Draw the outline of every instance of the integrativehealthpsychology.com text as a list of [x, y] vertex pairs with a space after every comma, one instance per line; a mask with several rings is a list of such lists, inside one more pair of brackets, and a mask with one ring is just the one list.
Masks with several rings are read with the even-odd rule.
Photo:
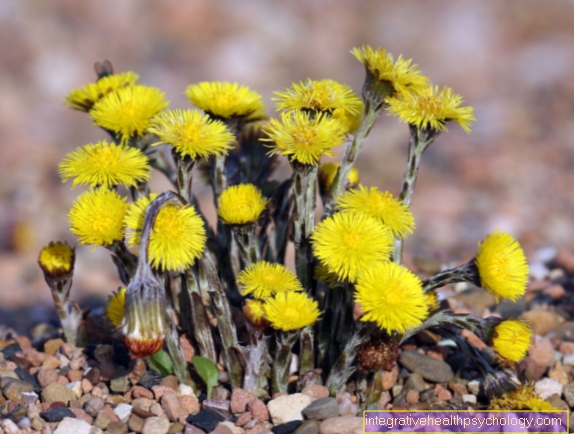
[[390, 432], [415, 432], [438, 433], [447, 432], [470, 433], [480, 433], [484, 432], [497, 433], [568, 433], [569, 415], [568, 411], [547, 411], [543, 412], [523, 411], [420, 411], [400, 410], [402, 411], [365, 411], [363, 415], [363, 433]]

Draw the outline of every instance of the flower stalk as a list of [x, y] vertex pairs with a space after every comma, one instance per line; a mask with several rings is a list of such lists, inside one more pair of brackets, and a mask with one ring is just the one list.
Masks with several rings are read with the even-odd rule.
[[456, 268], [443, 271], [423, 281], [423, 288], [425, 292], [429, 292], [433, 290], [449, 284], [453, 284], [461, 282], [469, 282], [475, 284], [476, 286], [480, 286], [480, 282], [478, 270], [476, 266], [474, 258], [472, 260]]
[[[235, 243], [241, 259], [242, 265], [240, 269], [248, 268], [253, 264], [260, 260], [260, 255], [257, 246], [257, 239], [255, 235], [256, 228], [256, 224], [245, 224], [241, 225], [232, 225], [231, 227]], [[234, 267], [235, 270], [238, 267]]]
[[276, 344], [275, 357], [272, 372], [272, 389], [273, 393], [287, 393], [288, 389], [288, 385], [289, 373], [291, 365], [293, 347], [300, 335], [300, 331], [291, 331], [287, 332], [283, 331], [276, 331]]

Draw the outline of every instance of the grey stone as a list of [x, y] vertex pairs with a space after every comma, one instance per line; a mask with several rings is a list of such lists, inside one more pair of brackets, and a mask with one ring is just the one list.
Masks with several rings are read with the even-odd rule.
[[129, 419], [128, 422], [128, 426], [130, 430], [137, 433], [141, 433], [145, 420], [134, 414], [132, 414]]
[[164, 416], [158, 417], [151, 417], [146, 419], [143, 427], [142, 434], [167, 434], [169, 430], [170, 424], [168, 418]]
[[566, 401], [571, 408], [574, 408], [574, 382], [569, 382], [571, 383], [566, 384], [563, 389], [563, 395]]
[[83, 409], [87, 412], [86, 413], [93, 417], [97, 417], [95, 416], [102, 410], [104, 406], [104, 402], [102, 398], [93, 397], [87, 401]]
[[570, 321], [568, 321], [563, 323], [556, 328], [556, 338], [559, 339], [566, 341], [570, 341], [570, 342], [574, 341], [574, 322]]
[[401, 364], [412, 372], [420, 374], [425, 379], [434, 382], [447, 382], [454, 378], [454, 374], [450, 366], [446, 362], [427, 356], [416, 351], [403, 351], [399, 357], [399, 362]]
[[67, 404], [72, 400], [76, 400], [76, 396], [73, 391], [61, 384], [56, 382], [51, 383], [42, 390], [41, 394], [44, 401], [52, 403], [55, 402], [63, 402]]
[[74, 414], [69, 408], [65, 407], [54, 407], [40, 413], [41, 417], [48, 422], [57, 422], [61, 421], [65, 418], [77, 418]]
[[128, 371], [123, 366], [119, 366], [115, 371], [111, 380], [110, 385], [110, 389], [115, 392], [120, 393], [124, 393], [128, 391], [130, 386], [128, 376]]
[[419, 373], [412, 373], [407, 379], [404, 385], [404, 389], [409, 390], [415, 390], [420, 392], [426, 389], [427, 387], [423, 378]]
[[328, 418], [335, 417], [339, 416], [339, 410], [337, 401], [335, 398], [327, 397], [325, 398], [321, 398], [316, 400], [304, 409], [302, 412], [307, 419], [316, 419], [320, 421], [324, 420]]
[[309, 419], [311, 420], [305, 420], [294, 432], [294, 434], [318, 434], [319, 432], [319, 423], [318, 421], [314, 419]]
[[111, 422], [107, 427], [106, 429], [106, 433], [113, 434], [127, 434], [128, 432], [128, 426], [126, 423], [122, 422]]

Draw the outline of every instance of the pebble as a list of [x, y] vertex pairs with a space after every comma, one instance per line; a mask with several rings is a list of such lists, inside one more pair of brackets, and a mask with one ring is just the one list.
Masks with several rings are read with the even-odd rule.
[[561, 362], [559, 361], [558, 361], [549, 369], [548, 374], [548, 378], [559, 381], [562, 385], [566, 385], [568, 382], [568, 375], [565, 371]]
[[390, 390], [396, 383], [398, 378], [399, 372], [398, 366], [394, 366], [392, 370], [390, 371], [382, 371], [382, 387], [383, 391]]
[[141, 386], [147, 389], [151, 389], [154, 385], [159, 385], [162, 379], [162, 375], [157, 372], [152, 370], [147, 370], [143, 375], [138, 383]]
[[202, 408], [211, 410], [216, 412], [222, 415], [226, 419], [231, 418], [230, 405], [230, 401], [226, 400], [207, 399], [202, 402]]
[[234, 388], [231, 395], [230, 406], [230, 410], [233, 414], [237, 414], [244, 413], [247, 409], [247, 405], [257, 399], [255, 395], [251, 393], [239, 388]]
[[556, 330], [556, 337], [561, 340], [567, 341], [574, 342], [574, 322], [570, 321], [567, 321], [558, 326]]
[[34, 386], [27, 382], [17, 379], [10, 379], [4, 386], [2, 390], [3, 393], [6, 398], [17, 403], [20, 403], [22, 399], [22, 392], [34, 392]]
[[203, 409], [198, 413], [187, 417], [187, 422], [205, 431], [206, 432], [210, 432], [214, 430], [218, 423], [224, 420], [224, 417], [217, 413], [210, 410]]
[[184, 428], [183, 434], [205, 434], [205, 431], [202, 430], [194, 425], [186, 424]]
[[311, 399], [309, 396], [299, 393], [284, 396], [271, 400], [267, 405], [268, 410], [274, 425], [277, 425], [296, 420], [302, 420], [303, 418], [301, 411], [311, 403]]
[[293, 434], [318, 434], [319, 432], [319, 423], [317, 420], [311, 419], [312, 420], [307, 420], [303, 421], [301, 425], [295, 430]]
[[83, 393], [82, 392], [81, 381], [74, 381], [70, 383], [68, 383], [64, 386], [66, 387], [74, 393], [76, 399], [81, 397]]
[[467, 403], [476, 404], [477, 402], [477, 397], [473, 394], [464, 394], [466, 395], [462, 395], [462, 398], [463, 402]]
[[435, 382], [448, 382], [455, 376], [451, 368], [447, 363], [425, 355], [415, 351], [403, 351], [399, 357], [399, 363], [411, 371], [420, 374], [424, 379]]
[[405, 399], [407, 403], [411, 404], [415, 404], [419, 402], [420, 392], [416, 390], [410, 389], [411, 390], [407, 390]]
[[95, 418], [94, 423], [95, 426], [101, 429], [106, 429], [107, 427], [112, 421], [108, 415], [107, 413], [102, 410], [102, 411], [98, 412]]
[[294, 420], [296, 421], [292, 421], [276, 425], [273, 427], [272, 432], [274, 434], [291, 434], [302, 425], [302, 422], [298, 420]]
[[128, 427], [126, 423], [124, 422], [113, 422], [108, 425], [108, 426], [106, 430], [106, 433], [111, 434], [127, 434], [128, 432]]
[[170, 421], [175, 422], [180, 420], [184, 420], [187, 415], [183, 409], [177, 396], [175, 392], [170, 389], [170, 392], [163, 393], [161, 400], [161, 406], [163, 411]]
[[192, 414], [197, 414], [200, 410], [200, 405], [197, 398], [193, 395], [183, 395], [178, 397], [181, 406], [187, 415]]
[[58, 380], [59, 375], [57, 371], [52, 369], [43, 369], [39, 371], [37, 375], [37, 379], [41, 387], [44, 388], [50, 384], [50, 383], [57, 382]]
[[63, 339], [57, 338], [59, 339], [52, 339], [47, 341], [44, 345], [44, 352], [48, 355], [52, 356], [55, 355], [58, 350], [64, 343]]
[[334, 398], [326, 397], [315, 400], [302, 411], [303, 415], [308, 419], [316, 419], [320, 421], [325, 420], [331, 417], [335, 417], [339, 416], [339, 410], [337, 400]]
[[402, 391], [404, 386], [402, 385], [395, 385], [391, 390], [392, 396], [395, 397], [399, 395]]
[[221, 423], [209, 434], [233, 434], [233, 432], [230, 427], [226, 426]]
[[76, 418], [81, 419], [85, 421], [91, 425], [93, 424], [93, 417], [87, 414], [84, 410], [77, 408], [70, 408], [70, 411], [74, 414]]
[[419, 373], [411, 373], [405, 382], [404, 387], [406, 389], [413, 390], [420, 391], [418, 392], [425, 390], [427, 387], [423, 378]]
[[104, 402], [103, 399], [99, 398], [90, 398], [86, 403], [83, 409], [87, 412], [86, 413], [93, 417], [97, 417], [95, 416], [102, 410], [104, 406]]
[[40, 413], [41, 417], [48, 422], [57, 422], [61, 421], [65, 418], [76, 418], [75, 414], [68, 408], [59, 406], [57, 407], [53, 407], [47, 410]]
[[50, 384], [42, 390], [41, 394], [44, 401], [52, 403], [53, 402], [63, 402], [68, 404], [70, 400], [76, 400], [76, 395], [72, 391], [65, 386], [57, 382], [55, 382]]
[[145, 420], [134, 414], [132, 414], [129, 419], [128, 422], [128, 427], [131, 431], [139, 433], [143, 430], [143, 428]]
[[224, 387], [220, 386], [216, 386], [213, 390], [211, 395], [212, 399], [225, 400], [229, 400], [230, 398], [231, 393]]
[[329, 419], [320, 423], [320, 434], [363, 434], [362, 425], [362, 417], [348, 416], [343, 416]]
[[563, 394], [565, 399], [569, 406], [574, 408], [574, 382], [569, 383], [563, 387]]
[[142, 431], [142, 434], [167, 434], [169, 430], [170, 424], [169, 419], [165, 416], [160, 416], [156, 417], [151, 417], [145, 420]]
[[129, 390], [129, 386], [128, 371], [123, 366], [119, 366], [115, 371], [111, 380], [110, 385], [110, 390], [119, 393], [124, 393]]
[[387, 404], [391, 402], [391, 396], [389, 392], [387, 391], [383, 391], [379, 399], [377, 404], [379, 409], [384, 410], [385, 410]]
[[92, 426], [85, 421], [84, 420], [67, 417], [60, 422], [58, 426], [54, 432], [54, 434], [91, 434]]
[[532, 330], [535, 335], [545, 336], [547, 334], [558, 326], [558, 320], [556, 316], [552, 312], [545, 310], [532, 310], [522, 314], [521, 318], [530, 326]]
[[537, 394], [543, 399], [547, 399], [552, 395], [556, 393], [560, 396], [563, 390], [563, 386], [558, 381], [547, 378], [543, 378], [545, 379], [540, 380], [535, 383], [534, 389]]
[[248, 407], [253, 418], [261, 422], [269, 421], [270, 416], [267, 407], [264, 402], [258, 399], [249, 404]]
[[22, 432], [21, 431], [18, 427], [12, 420], [8, 419], [5, 419], [0, 421], [0, 429], [3, 429], [4, 434], [19, 434]]
[[114, 408], [114, 412], [118, 417], [120, 421], [125, 422], [127, 421], [132, 413], [132, 406], [128, 404], [124, 403], [120, 403]]
[[327, 387], [320, 385], [311, 385], [306, 387], [300, 392], [310, 397], [312, 401], [316, 400], [317, 399], [324, 398], [329, 396], [329, 391]]
[[351, 415], [355, 416], [358, 411], [358, 404], [354, 403], [351, 396], [347, 391], [343, 393], [339, 393], [336, 398], [339, 405], [339, 412], [340, 416]]

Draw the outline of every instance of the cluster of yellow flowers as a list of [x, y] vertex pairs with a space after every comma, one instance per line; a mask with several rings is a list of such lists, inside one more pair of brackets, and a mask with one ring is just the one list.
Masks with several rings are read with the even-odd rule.
[[[421, 154], [452, 121], [468, 133], [474, 118], [473, 107], [461, 107], [462, 98], [446, 86], [441, 91], [409, 60], [394, 58], [384, 50], [365, 46], [351, 51], [365, 67], [366, 77], [361, 99], [350, 87], [328, 79], [302, 81], [274, 95], [279, 119], [266, 120], [262, 96], [248, 87], [228, 82], [203, 82], [189, 86], [184, 93], [197, 109], [167, 109], [169, 103], [161, 90], [137, 83], [137, 74], [101, 71], [96, 82], [70, 92], [65, 101], [70, 107], [87, 113], [95, 124], [110, 134], [113, 139], [85, 145], [65, 156], [58, 169], [63, 181], [73, 180], [72, 187], [83, 185], [89, 188], [77, 198], [69, 213], [70, 228], [81, 244], [106, 247], [116, 255], [115, 264], [123, 262], [124, 283], [129, 286], [112, 295], [106, 314], [115, 327], [127, 324], [126, 302], [134, 298], [129, 285], [139, 259], [127, 250], [124, 241], [132, 248], [140, 244], [154, 274], [166, 279], [195, 279], [211, 272], [203, 259], [217, 255], [217, 276], [209, 275], [210, 292], [217, 278], [231, 300], [234, 293], [252, 331], [258, 333], [270, 326], [277, 331], [279, 345], [294, 344], [297, 333], [308, 333], [301, 341], [302, 369], [313, 369], [312, 327], [317, 323], [320, 336], [337, 334], [341, 347], [354, 332], [354, 324], [333, 324], [350, 330], [320, 331], [321, 309], [341, 321], [340, 309], [354, 310], [360, 322], [378, 326], [379, 334], [395, 338], [423, 326], [439, 308], [435, 288], [464, 279], [480, 285], [500, 299], [516, 300], [523, 295], [528, 277], [528, 264], [519, 243], [508, 233], [496, 231], [486, 236], [475, 257], [467, 264], [424, 281], [401, 263], [402, 241], [416, 229], [410, 203]], [[352, 165], [374, 123], [383, 111], [409, 125], [411, 136], [408, 166], [399, 196], [359, 183], [359, 173]], [[514, 362], [522, 360], [530, 346], [531, 330], [519, 320], [509, 320], [498, 323], [486, 337], [500, 358]], [[252, 178], [233, 178], [227, 162], [233, 158], [236, 173], [246, 165], [270, 165], [276, 155], [286, 156], [294, 172], [286, 187]], [[216, 232], [207, 225], [191, 191], [193, 167], [208, 167], [218, 219]], [[39, 261], [45, 272], [73, 270], [73, 249], [58, 242], [43, 249]], [[166, 201], [155, 214], [149, 213], [160, 197], [148, 189], [152, 167], [164, 172], [173, 184], [180, 202]], [[246, 124], [253, 125], [254, 146], [265, 147], [266, 162], [248, 160], [255, 154], [244, 154]], [[222, 342], [237, 351], [235, 328], [219, 304], [217, 320], [228, 330]], [[295, 273], [284, 266], [285, 246], [291, 237], [295, 243]], [[317, 186], [326, 212], [315, 228], [315, 202]], [[346, 144], [342, 163], [321, 162], [322, 158], [335, 156], [335, 148]], [[338, 306], [337, 297], [327, 295], [328, 291], [348, 293], [348, 305]], [[350, 372], [349, 354], [342, 352], [339, 370]], [[284, 372], [288, 372], [288, 362], [275, 360]], [[163, 339], [153, 346], [155, 352], [163, 345]], [[285, 376], [273, 374], [278, 385]], [[141, 345], [133, 354], [144, 355]]]

